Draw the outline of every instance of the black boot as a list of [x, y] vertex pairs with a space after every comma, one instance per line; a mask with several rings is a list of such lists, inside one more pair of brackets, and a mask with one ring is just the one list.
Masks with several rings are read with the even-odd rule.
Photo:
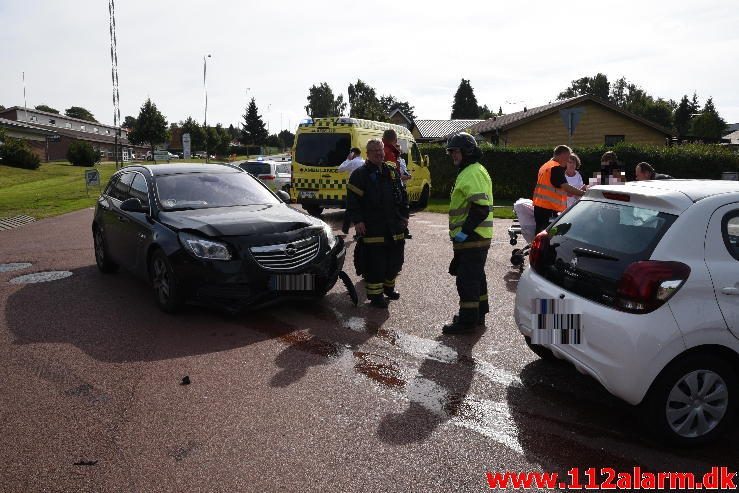
[[383, 309], [387, 309], [389, 305], [382, 293], [378, 295], [369, 295], [368, 297], [370, 301], [370, 306]]
[[[485, 324], [485, 314], [481, 314], [478, 316], [477, 325], [480, 326], [484, 326]], [[454, 315], [453, 319], [453, 323], [458, 323], [459, 317], [458, 315]]]
[[389, 288], [385, 287], [384, 290], [384, 294], [388, 299], [393, 300], [398, 300], [400, 297], [400, 293], [394, 290], [394, 288]]
[[473, 333], [477, 329], [476, 325], [472, 324], [461, 323], [455, 315], [453, 322], [449, 324], [444, 325], [442, 329], [442, 334], [462, 334]]

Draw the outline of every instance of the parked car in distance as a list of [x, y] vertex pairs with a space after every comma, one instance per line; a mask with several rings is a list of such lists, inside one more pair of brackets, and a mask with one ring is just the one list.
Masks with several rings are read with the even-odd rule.
[[274, 191], [278, 190], [289, 191], [291, 180], [291, 162], [274, 161], [265, 159], [263, 160], [250, 160], [233, 163], [245, 171], [256, 177], [272, 190]]
[[179, 159], [180, 157], [176, 154], [169, 152], [168, 151], [168, 155], [169, 159]]
[[[529, 267], [518, 282], [514, 314], [519, 329], [534, 352], [545, 358], [558, 357], [573, 363], [578, 370], [595, 378], [611, 393], [638, 407], [651, 428], [669, 442], [684, 445], [701, 444], [723, 435], [735, 417], [739, 395], [738, 379], [739, 363], [739, 181], [661, 180], [595, 187], [532, 241]], [[579, 312], [581, 325], [575, 319]]]
[[152, 283], [157, 304], [165, 312], [174, 312], [185, 302], [218, 307], [230, 311], [267, 304], [290, 298], [320, 298], [333, 287], [343, 266], [346, 247], [326, 223], [288, 206], [289, 196], [284, 192], [273, 193], [254, 177], [236, 167], [218, 164], [192, 164], [128, 165], [113, 175], [97, 202], [92, 227], [96, 263], [101, 272], [110, 273], [122, 267]]

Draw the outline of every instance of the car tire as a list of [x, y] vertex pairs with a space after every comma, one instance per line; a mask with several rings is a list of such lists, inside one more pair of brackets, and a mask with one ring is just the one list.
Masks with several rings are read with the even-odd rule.
[[[703, 353], [694, 353], [685, 356], [669, 364], [655, 380], [641, 405], [646, 427], [669, 444], [687, 447], [700, 445], [711, 441], [725, 433], [736, 413], [739, 389], [736, 372], [732, 365], [715, 354]], [[710, 403], [711, 412], [706, 412], [703, 407]], [[714, 398], [711, 400], [704, 400], [706, 396]]]
[[167, 313], [174, 314], [180, 309], [182, 304], [181, 299], [180, 287], [177, 281], [176, 276], [167, 256], [160, 250], [156, 250], [151, 258], [149, 268], [150, 278], [154, 292], [156, 302], [160, 309]]
[[108, 274], [118, 272], [119, 266], [112, 261], [109, 255], [102, 228], [96, 225], [93, 230], [93, 237], [95, 258], [97, 266], [100, 272]]
[[324, 209], [323, 208], [319, 206], [309, 205], [304, 205], [303, 207], [311, 216], [318, 217], [321, 215]]
[[541, 345], [531, 343], [531, 338], [525, 335], [525, 341], [528, 348], [543, 360], [548, 361], [557, 361], [558, 359], [549, 349]]

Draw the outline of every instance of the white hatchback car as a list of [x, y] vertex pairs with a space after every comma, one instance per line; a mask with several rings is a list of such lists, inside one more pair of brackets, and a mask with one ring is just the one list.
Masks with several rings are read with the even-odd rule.
[[291, 162], [287, 162], [268, 160], [251, 160], [237, 163], [237, 165], [260, 180], [269, 188], [274, 191], [278, 190], [289, 191], [291, 180]]
[[722, 433], [736, 414], [739, 395], [739, 182], [700, 180], [663, 180], [594, 187], [532, 242], [529, 267], [518, 282], [515, 307], [515, 320], [531, 349], [543, 358], [558, 357], [572, 362], [578, 370], [595, 378], [611, 393], [629, 403], [640, 406], [651, 427], [670, 442], [688, 445], [709, 441]]

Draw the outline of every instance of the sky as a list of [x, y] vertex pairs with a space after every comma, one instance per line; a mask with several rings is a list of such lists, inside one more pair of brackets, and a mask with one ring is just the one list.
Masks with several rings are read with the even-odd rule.
[[[304, 115], [309, 87], [326, 82], [347, 100], [347, 87], [359, 78], [376, 89], [378, 95], [390, 94], [411, 104], [418, 119], [449, 119], [453, 97], [461, 79], [469, 79], [479, 103], [509, 113], [549, 103], [575, 79], [603, 72], [612, 82], [623, 76], [656, 97], [678, 100], [697, 91], [701, 106], [709, 96], [727, 123], [739, 122], [739, 9], [734, 1], [542, 1], [538, 0], [445, 2], [408, 0], [359, 2], [343, 1], [115, 0], [120, 106], [122, 116], [136, 116], [148, 96], [171, 123], [191, 117], [204, 121], [203, 58], [207, 55], [208, 124], [240, 125], [248, 100], [253, 97], [272, 134], [286, 128], [293, 131]], [[110, 42], [108, 2], [101, 0], [0, 0], [0, 105], [23, 106], [24, 73], [28, 108], [42, 103], [63, 111], [72, 106], [84, 106], [102, 123], [113, 124]]]

